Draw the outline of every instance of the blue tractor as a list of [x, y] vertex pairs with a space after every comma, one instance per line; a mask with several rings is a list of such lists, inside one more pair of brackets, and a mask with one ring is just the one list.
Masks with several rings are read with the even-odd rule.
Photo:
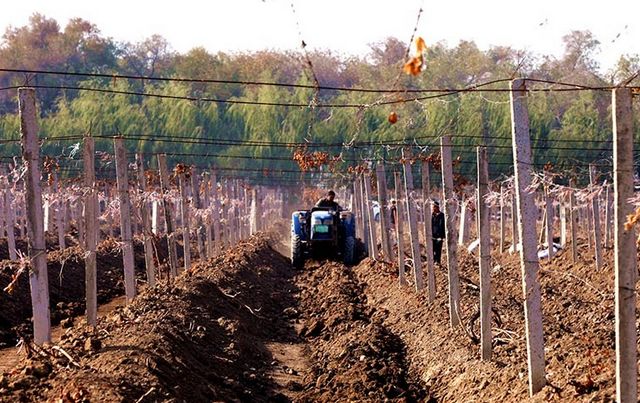
[[315, 207], [310, 210], [297, 211], [292, 214], [291, 235], [291, 263], [298, 268], [302, 268], [307, 256], [337, 258], [341, 258], [345, 264], [352, 265], [355, 261], [355, 219], [353, 213], [349, 211], [337, 211], [333, 209], [324, 207]]

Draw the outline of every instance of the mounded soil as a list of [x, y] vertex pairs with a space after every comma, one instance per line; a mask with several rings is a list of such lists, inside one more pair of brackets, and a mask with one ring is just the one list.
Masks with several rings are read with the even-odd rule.
[[462, 326], [452, 330], [449, 325], [446, 268], [436, 268], [437, 298], [431, 305], [424, 294], [397, 284], [397, 269], [367, 258], [352, 269], [336, 262], [309, 261], [301, 271], [296, 271], [279, 252], [277, 236], [260, 234], [226, 251], [221, 257], [197, 263], [173, 282], [144, 289], [134, 302], [101, 318], [95, 330], [79, 324], [66, 330], [58, 346], [30, 347], [17, 368], [0, 378], [0, 401], [225, 401], [481, 401], [613, 401], [615, 397], [613, 275], [611, 250], [606, 252], [604, 268], [596, 272], [589, 248], [581, 244], [579, 262], [571, 263], [570, 251], [563, 251], [552, 262], [542, 261], [539, 277], [542, 291], [548, 385], [530, 400], [528, 394], [522, 287], [518, 255], [492, 254], [493, 313], [493, 361], [480, 362], [478, 339], [478, 258], [464, 250], [459, 251]]
[[[49, 284], [51, 317], [52, 324], [55, 325], [66, 319], [83, 314], [85, 310], [85, 279], [84, 250], [79, 246], [70, 246], [60, 251], [57, 247], [57, 240], [47, 237], [47, 264]], [[1, 291], [11, 283], [15, 274], [19, 269], [19, 262], [9, 260], [7, 242], [3, 238], [0, 242], [0, 308], [0, 348], [16, 345], [20, 338], [29, 339], [32, 329], [30, 320], [32, 315], [28, 274], [26, 271], [21, 274], [10, 292]], [[97, 250], [97, 276], [98, 304], [102, 305], [117, 296], [124, 295], [122, 250], [117, 240], [109, 238], [99, 243]], [[146, 277], [142, 242], [136, 239], [134, 243], [134, 254], [137, 283], [144, 283]], [[162, 263], [166, 261], [166, 238], [156, 238], [156, 260], [161, 263], [159, 270], [163, 270]], [[27, 246], [23, 240], [17, 240], [17, 248], [25, 256]], [[70, 245], [74, 245], [73, 239], [68, 237]]]

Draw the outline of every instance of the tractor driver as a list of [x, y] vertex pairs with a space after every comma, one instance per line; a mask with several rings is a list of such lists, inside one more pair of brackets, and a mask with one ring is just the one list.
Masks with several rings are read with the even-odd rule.
[[321, 199], [316, 203], [315, 207], [323, 207], [332, 209], [338, 211], [342, 210], [341, 206], [336, 202], [334, 201], [335, 197], [335, 193], [333, 190], [329, 190], [326, 195], [326, 196]]

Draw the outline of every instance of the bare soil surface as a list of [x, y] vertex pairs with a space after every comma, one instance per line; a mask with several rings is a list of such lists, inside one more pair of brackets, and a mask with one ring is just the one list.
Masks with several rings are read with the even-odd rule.
[[493, 361], [483, 362], [479, 360], [478, 329], [478, 259], [464, 250], [459, 251], [463, 326], [452, 330], [449, 325], [446, 269], [437, 268], [437, 300], [430, 305], [423, 293], [417, 294], [411, 285], [397, 285], [397, 269], [367, 258], [354, 268], [330, 261], [310, 261], [298, 272], [280, 252], [286, 252], [286, 246], [277, 235], [260, 234], [225, 251], [223, 256], [197, 263], [172, 283], [144, 290], [133, 303], [100, 317], [97, 328], [88, 330], [81, 321], [65, 330], [55, 345], [38, 348], [30, 344], [15, 368], [0, 377], [0, 401], [302, 401], [466, 401], [613, 401], [615, 396], [612, 252], [607, 251], [605, 268], [595, 271], [592, 254], [581, 245], [579, 262], [572, 264], [569, 250], [562, 252], [552, 262], [542, 261], [540, 275], [542, 289], [548, 385], [532, 399], [528, 397], [522, 290], [518, 255], [493, 253], [492, 285], [494, 290]]
[[459, 249], [459, 264], [462, 296], [461, 307], [464, 328], [451, 329], [449, 324], [446, 267], [436, 268], [437, 297], [435, 303], [429, 304], [425, 295], [414, 293], [411, 283], [408, 287], [398, 287], [396, 270], [367, 259], [354, 269], [359, 280], [366, 285], [364, 292], [369, 304], [388, 313], [383, 323], [407, 345], [406, 359], [410, 364], [410, 371], [428, 386], [433, 398], [439, 401], [479, 402], [484, 401], [516, 402], [523, 401], [615, 401], [615, 352], [613, 274], [613, 256], [610, 250], [605, 253], [605, 265], [600, 271], [595, 271], [593, 255], [583, 242], [579, 248], [579, 261], [573, 264], [570, 250], [563, 251], [551, 261], [541, 260], [540, 276], [544, 321], [547, 386], [530, 400], [528, 394], [523, 299], [519, 256], [494, 252], [492, 257], [493, 323], [493, 361], [480, 362], [478, 339], [474, 336], [479, 333], [478, 308], [479, 301], [477, 256]]
[[[71, 246], [63, 250], [57, 249], [57, 243], [48, 237], [47, 267], [48, 271], [51, 314], [52, 325], [56, 325], [85, 312], [85, 277], [84, 250], [79, 246]], [[32, 331], [30, 320], [32, 316], [28, 273], [23, 272], [10, 292], [0, 292], [0, 348], [15, 346], [22, 337], [28, 339]], [[97, 276], [98, 304], [102, 305], [116, 297], [124, 294], [124, 288], [122, 262], [122, 250], [118, 241], [111, 237], [100, 243], [97, 250]], [[12, 281], [15, 274], [19, 269], [19, 261], [0, 260], [0, 290], [5, 289]], [[142, 243], [136, 239], [134, 243], [134, 252], [137, 282], [145, 283], [144, 254]], [[156, 241], [156, 259], [162, 264], [166, 259], [166, 248], [162, 247], [166, 240], [159, 237]], [[0, 241], [0, 259], [9, 259], [5, 239]], [[26, 255], [26, 245], [20, 240], [17, 245]]]

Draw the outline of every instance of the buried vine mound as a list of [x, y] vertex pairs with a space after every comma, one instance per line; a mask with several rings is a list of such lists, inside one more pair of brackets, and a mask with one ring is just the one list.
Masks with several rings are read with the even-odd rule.
[[[84, 313], [85, 309], [85, 269], [84, 260], [86, 251], [79, 246], [71, 246], [61, 250], [57, 250], [57, 242], [48, 241], [47, 266], [50, 298], [51, 320], [54, 325]], [[24, 270], [14, 282], [14, 278], [20, 269], [20, 262], [8, 260], [6, 242], [0, 242], [0, 291], [10, 286], [11, 290], [0, 292], [0, 348], [15, 345], [20, 338], [28, 339], [32, 332], [32, 326], [30, 320], [32, 313], [28, 274]], [[99, 243], [97, 250], [97, 298], [99, 304], [103, 304], [120, 295], [124, 295], [124, 288], [122, 262], [122, 249], [120, 243], [112, 237]], [[146, 276], [144, 270], [144, 252], [142, 243], [137, 238], [134, 243], [134, 255], [137, 281], [144, 281]], [[166, 261], [166, 238], [154, 238], [156, 259], [161, 262]], [[18, 244], [20, 252], [26, 255], [26, 246], [21, 239]]]
[[221, 256], [195, 265], [172, 284], [162, 284], [146, 290], [130, 305], [117, 309], [100, 320], [95, 330], [78, 325], [66, 331], [59, 345], [40, 348], [30, 345], [26, 356], [15, 370], [0, 379], [0, 395], [4, 401], [37, 401], [61, 399], [65, 401], [136, 401], [143, 397], [149, 401], [317, 401], [342, 400], [375, 401], [388, 400], [417, 401], [426, 396], [426, 392], [406, 371], [403, 342], [383, 326], [375, 309], [367, 307], [362, 295], [362, 286], [348, 267], [332, 262], [309, 262], [304, 271], [296, 271], [285, 258], [273, 249], [267, 235], [259, 235], [241, 243]]
[[[477, 265], [475, 257], [463, 251], [459, 255], [462, 297], [460, 311], [465, 328], [450, 329], [448, 322], [445, 269], [437, 268], [438, 293], [435, 303], [430, 304], [410, 286], [398, 286], [396, 269], [369, 259], [351, 268], [336, 262], [308, 261], [303, 270], [295, 270], [277, 250], [273, 237], [261, 233], [227, 251], [222, 256], [198, 263], [173, 282], [144, 290], [133, 303], [102, 317], [94, 330], [78, 325], [67, 330], [58, 345], [41, 348], [29, 345], [19, 366], [0, 378], [0, 401], [173, 401], [522, 401], [528, 399], [525, 343], [519, 266], [517, 256], [496, 254], [493, 273], [494, 297], [494, 356], [492, 362], [480, 362], [477, 341]], [[548, 384], [533, 400], [584, 401], [612, 401], [615, 395], [613, 345], [612, 278], [591, 268], [590, 256], [575, 265], [562, 253], [550, 264], [542, 262], [540, 277], [543, 293]]]

